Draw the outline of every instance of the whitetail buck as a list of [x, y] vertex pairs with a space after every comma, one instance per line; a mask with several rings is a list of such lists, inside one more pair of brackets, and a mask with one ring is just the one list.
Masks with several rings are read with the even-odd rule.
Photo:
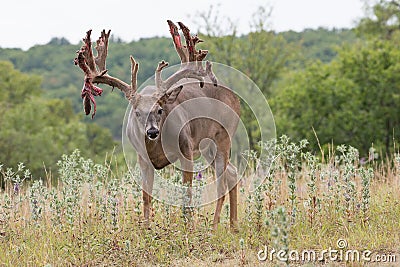
[[[138, 64], [131, 55], [131, 85], [107, 74], [106, 61], [110, 31], [107, 33], [103, 30], [95, 48], [98, 56], [93, 55], [90, 37], [91, 31], [88, 31], [75, 62], [85, 73], [84, 85], [82, 93], [86, 115], [90, 113], [92, 101], [94, 105], [93, 116], [96, 108], [93, 96], [100, 95], [103, 91], [94, 85], [100, 83], [115, 87], [121, 90], [132, 106], [129, 116], [126, 133], [131, 143], [137, 152], [138, 162], [141, 170], [144, 207], [144, 216], [147, 227], [150, 213], [155, 169], [160, 169], [178, 160], [181, 164], [183, 175], [183, 184], [188, 187], [188, 193], [190, 197], [193, 175], [193, 161], [204, 149], [199, 147], [202, 140], [212, 140], [215, 146], [209, 146], [209, 153], [205, 153], [208, 161], [215, 170], [217, 178], [217, 203], [213, 223], [214, 230], [219, 223], [221, 211], [226, 193], [229, 191], [230, 205], [230, 225], [233, 230], [237, 229], [237, 170], [229, 161], [230, 156], [231, 140], [236, 131], [239, 122], [240, 104], [239, 100], [232, 90], [218, 84], [211, 68], [211, 63], [207, 61], [205, 70], [201, 64], [208, 51], [195, 50], [195, 45], [201, 41], [195, 36], [191, 36], [188, 28], [180, 22], [179, 24], [186, 41], [186, 46], [182, 46], [178, 29], [174, 23], [168, 21], [175, 48], [181, 60], [181, 68], [167, 79], [162, 81], [161, 71], [169, 64], [163, 61], [159, 63], [155, 75], [155, 86], [147, 86], [138, 94], [137, 89], [137, 80]], [[202, 102], [202, 105], [193, 104], [191, 108], [208, 109], [223, 117], [224, 125], [219, 122], [209, 118], [194, 118], [185, 110], [176, 109], [185, 102], [190, 100]], [[220, 108], [215, 109], [215, 101], [222, 103], [235, 114], [225, 115], [228, 111]], [[171, 120], [166, 120], [168, 116], [173, 113], [174, 109], [178, 110]]]

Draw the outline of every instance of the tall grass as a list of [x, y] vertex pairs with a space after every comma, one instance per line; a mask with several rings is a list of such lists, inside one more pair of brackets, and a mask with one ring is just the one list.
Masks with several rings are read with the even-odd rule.
[[[216, 232], [210, 231], [214, 205], [192, 209], [189, 223], [181, 208], [169, 206], [157, 201], [153, 203], [151, 229], [142, 227], [142, 201], [140, 188], [132, 177], [140, 173], [111, 171], [110, 164], [96, 164], [89, 159], [82, 158], [78, 150], [69, 155], [64, 155], [58, 164], [58, 184], [51, 184], [51, 176], [43, 180], [32, 177], [26, 167], [21, 163], [15, 171], [2, 165], [0, 171], [7, 184], [0, 197], [0, 265], [19, 266], [111, 265], [130, 266], [157, 265], [202, 265], [219, 264], [227, 266], [259, 264], [256, 253], [265, 246], [287, 251], [291, 249], [323, 249], [336, 246], [338, 238], [346, 239], [352, 249], [367, 249], [377, 252], [400, 253], [400, 156], [396, 153], [391, 160], [381, 162], [373, 160], [360, 163], [357, 149], [343, 144], [330, 152], [330, 156], [322, 161], [319, 156], [307, 150], [307, 142], [294, 143], [287, 136], [259, 145], [266, 153], [264, 159], [257, 159], [254, 153], [247, 153], [255, 165], [262, 164], [270, 166], [263, 182], [251, 195], [246, 177], [240, 182], [239, 199], [239, 213], [240, 231], [236, 234], [229, 231], [229, 209], [224, 207], [221, 225]], [[181, 175], [172, 169], [163, 171], [163, 175], [178, 184]], [[206, 181], [199, 178], [194, 180], [201, 184]]]

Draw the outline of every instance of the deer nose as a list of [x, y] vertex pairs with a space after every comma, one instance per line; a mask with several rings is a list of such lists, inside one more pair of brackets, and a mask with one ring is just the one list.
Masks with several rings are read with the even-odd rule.
[[152, 128], [148, 129], [146, 133], [148, 134], [146, 135], [150, 138], [149, 139], [153, 140], [157, 138], [159, 134], [159, 130], [155, 128]]

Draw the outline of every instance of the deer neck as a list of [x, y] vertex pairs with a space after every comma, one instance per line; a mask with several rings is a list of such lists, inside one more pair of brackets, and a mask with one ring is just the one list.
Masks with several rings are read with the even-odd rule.
[[154, 168], [159, 169], [163, 168], [171, 163], [166, 156], [163, 150], [163, 149], [160, 138], [155, 141], [146, 140], [146, 146], [147, 154]]

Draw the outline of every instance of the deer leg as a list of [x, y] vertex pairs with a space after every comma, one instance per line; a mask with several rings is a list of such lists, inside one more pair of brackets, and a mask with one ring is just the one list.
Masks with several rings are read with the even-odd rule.
[[218, 198], [216, 208], [214, 215], [213, 226], [214, 231], [216, 230], [220, 221], [220, 216], [225, 198], [225, 195], [227, 191], [227, 185], [225, 177], [226, 161], [225, 157], [222, 156], [217, 154], [215, 161], [215, 170], [217, 178], [216, 182], [217, 184], [217, 196]]
[[193, 172], [187, 171], [183, 171], [183, 185], [188, 188], [187, 189], [186, 192], [187, 202], [184, 202], [184, 205], [187, 206], [191, 206], [192, 204], [192, 186]]
[[215, 212], [213, 222], [213, 230], [216, 231], [219, 223], [220, 221], [220, 216], [222, 209], [225, 198], [225, 195], [222, 195], [217, 201], [216, 209]]
[[145, 228], [149, 228], [150, 226], [150, 221], [149, 216], [150, 218], [151, 203], [152, 199], [151, 195], [146, 192], [147, 191], [143, 189], [142, 191], [143, 195], [143, 206], [144, 220], [143, 224]]
[[238, 202], [237, 197], [237, 181], [238, 183], [237, 176], [237, 170], [235, 166], [231, 163], [229, 163], [227, 167], [227, 180], [229, 192], [230, 208], [230, 226], [232, 231], [237, 232], [238, 230], [238, 226], [237, 207]]
[[186, 221], [189, 221], [192, 215], [191, 216], [191, 211], [190, 207], [192, 206], [192, 191], [193, 169], [193, 164], [191, 157], [192, 158], [193, 157], [189, 156], [181, 160], [181, 163], [183, 175], [183, 191], [184, 189], [183, 196], [183, 214]]
[[150, 222], [150, 215], [152, 196], [151, 197], [153, 187], [154, 179], [154, 169], [151, 165], [146, 162], [138, 155], [138, 160], [141, 171], [142, 181], [143, 206], [144, 222], [144, 226], [145, 228], [149, 228]]

